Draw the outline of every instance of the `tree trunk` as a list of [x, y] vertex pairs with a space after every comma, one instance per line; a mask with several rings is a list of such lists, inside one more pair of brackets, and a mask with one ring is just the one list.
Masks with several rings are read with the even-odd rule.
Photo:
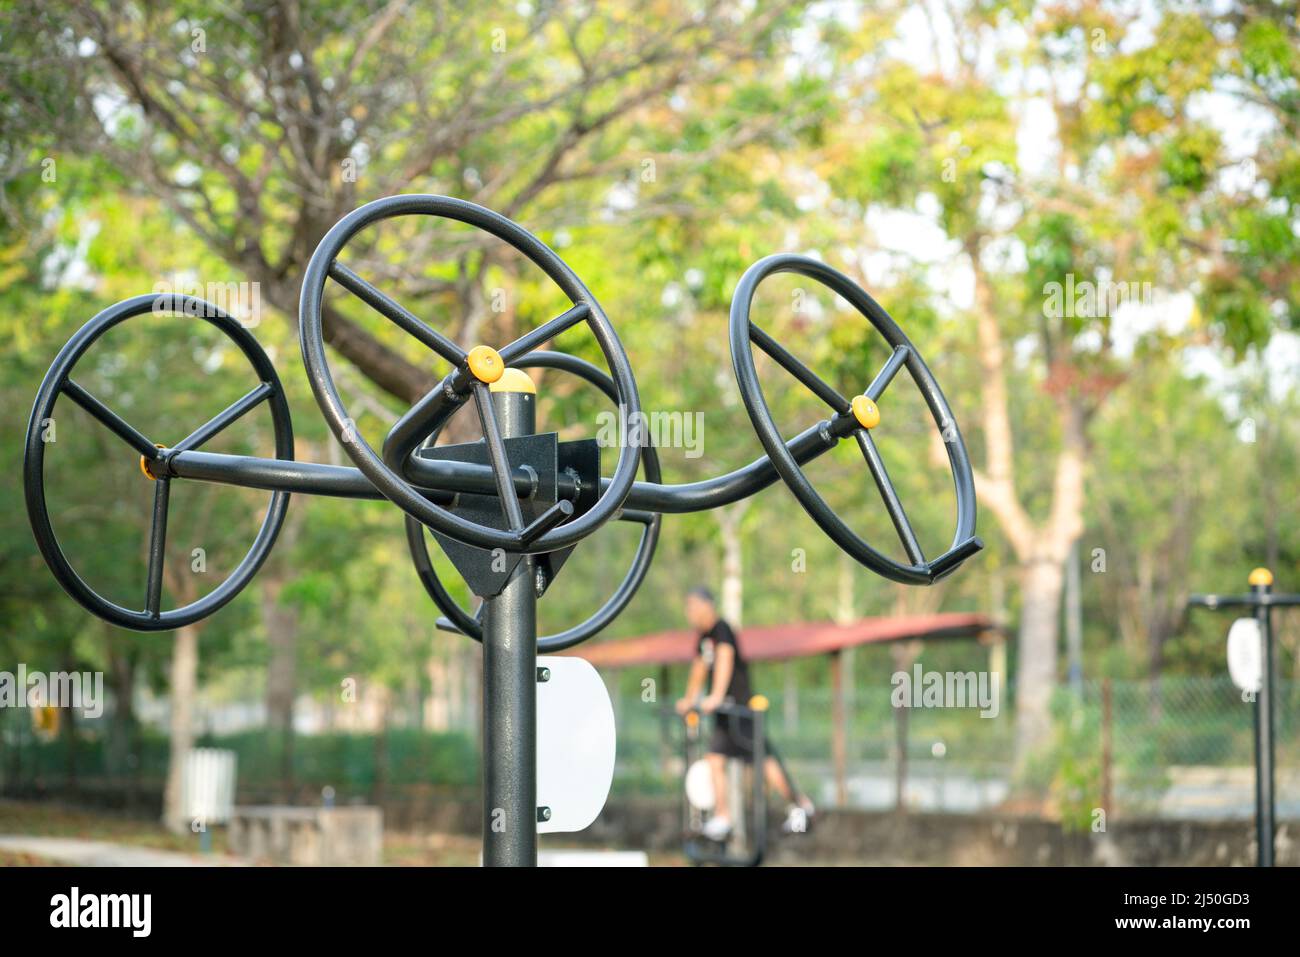
[[1022, 603], [1018, 639], [1018, 655], [1016, 709], [1016, 762], [1018, 770], [1023, 770], [1026, 759], [1050, 742], [1051, 732], [1050, 701], [1056, 681], [1059, 618], [1064, 580], [1064, 568], [1061, 562], [1046, 557], [1035, 560], [1022, 569], [1021, 584]]
[[721, 613], [724, 618], [737, 630], [741, 627], [743, 612], [743, 549], [740, 531], [741, 523], [751, 501], [745, 500], [717, 510], [714, 514], [719, 527], [722, 543]]
[[174, 833], [180, 834], [189, 831], [190, 822], [186, 819], [182, 791], [184, 760], [194, 741], [194, 700], [197, 684], [199, 628], [195, 625], [186, 625], [175, 632], [171, 669], [170, 692], [170, 744], [168, 772], [164, 796], [164, 824]]
[[1025, 508], [1017, 488], [1009, 396], [1005, 378], [1006, 358], [993, 287], [981, 261], [982, 237], [972, 235], [965, 244], [975, 279], [975, 312], [980, 364], [986, 467], [975, 471], [976, 488], [982, 504], [995, 516], [1019, 561], [1022, 602], [1018, 644], [1016, 719], [1016, 768], [1022, 770], [1034, 751], [1049, 742], [1051, 733], [1050, 699], [1056, 682], [1056, 665], [1065, 559], [1071, 543], [1082, 534], [1086, 451], [1086, 415], [1081, 397], [1064, 390], [1054, 396], [1061, 427], [1061, 447], [1055, 459], [1050, 513], [1045, 522], [1036, 523]]
[[426, 731], [445, 732], [450, 728], [449, 695], [449, 676], [450, 670], [445, 649], [433, 647], [426, 660], [426, 671], [429, 687], [429, 693], [424, 703], [423, 716], [423, 726]]

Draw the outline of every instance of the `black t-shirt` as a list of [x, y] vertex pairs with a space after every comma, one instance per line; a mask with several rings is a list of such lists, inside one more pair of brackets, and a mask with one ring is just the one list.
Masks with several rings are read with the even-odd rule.
[[734, 633], [729, 625], [723, 619], [718, 619], [710, 629], [700, 635], [697, 652], [709, 669], [708, 681], [705, 688], [705, 695], [711, 694], [713, 690], [715, 659], [715, 650], [718, 645], [726, 644], [731, 646], [734, 652], [734, 669], [725, 695], [736, 704], [747, 705], [751, 696], [750, 683], [747, 664], [741, 654]]

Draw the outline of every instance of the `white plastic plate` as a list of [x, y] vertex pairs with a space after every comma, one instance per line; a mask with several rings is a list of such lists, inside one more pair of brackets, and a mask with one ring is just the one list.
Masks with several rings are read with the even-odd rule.
[[699, 759], [692, 763], [687, 772], [685, 779], [685, 786], [687, 799], [691, 806], [701, 811], [709, 812], [713, 810], [715, 803], [715, 795], [711, 768], [705, 759]]
[[1235, 685], [1245, 692], [1258, 692], [1262, 689], [1263, 667], [1263, 640], [1259, 623], [1253, 618], [1238, 618], [1232, 625], [1228, 633], [1227, 650], [1229, 672]]
[[550, 819], [538, 822], [538, 833], [581, 831], [590, 825], [604, 807], [612, 782], [616, 748], [614, 713], [608, 692], [596, 669], [583, 658], [539, 655], [536, 666], [549, 669], [550, 679], [537, 685], [537, 805], [550, 808]]

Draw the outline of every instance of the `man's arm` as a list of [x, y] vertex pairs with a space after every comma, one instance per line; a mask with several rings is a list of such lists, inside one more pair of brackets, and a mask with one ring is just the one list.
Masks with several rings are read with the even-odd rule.
[[708, 697], [701, 704], [702, 710], [713, 711], [724, 701], [735, 666], [735, 649], [732, 645], [719, 642], [715, 648], [715, 659], [713, 677], [713, 686]]
[[707, 666], [701, 656], [697, 655], [693, 661], [688, 676], [686, 690], [683, 696], [677, 703], [677, 709], [679, 713], [684, 713], [694, 706], [701, 694], [707, 677]]

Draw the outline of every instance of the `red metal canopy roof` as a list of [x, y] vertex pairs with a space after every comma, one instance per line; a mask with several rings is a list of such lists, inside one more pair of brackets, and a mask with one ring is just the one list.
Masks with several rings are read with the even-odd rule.
[[[749, 661], [776, 660], [825, 654], [856, 645], [915, 639], [968, 638], [999, 630], [991, 616], [977, 613], [943, 613], [922, 616], [865, 618], [845, 625], [830, 623], [797, 623], [743, 628], [738, 638], [742, 655]], [[596, 667], [618, 668], [642, 665], [665, 665], [691, 662], [695, 654], [697, 635], [690, 630], [673, 630], [637, 637], [584, 645], [566, 653], [583, 657]]]

